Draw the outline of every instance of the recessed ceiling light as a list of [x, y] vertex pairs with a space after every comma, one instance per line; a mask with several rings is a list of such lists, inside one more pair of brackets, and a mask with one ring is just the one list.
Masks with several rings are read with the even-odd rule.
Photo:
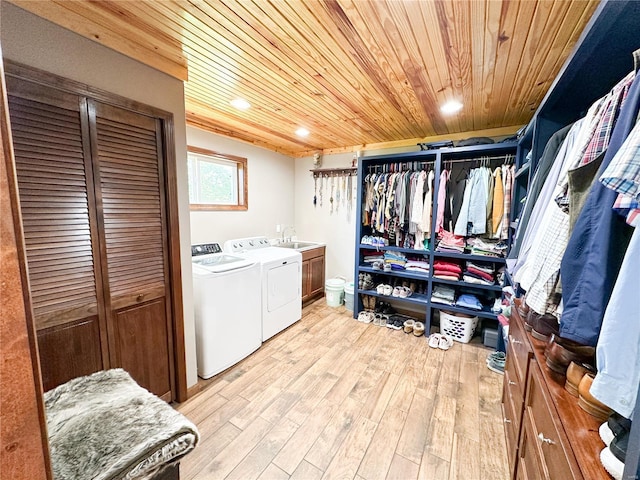
[[242, 110], [246, 110], [250, 108], [251, 104], [246, 100], [241, 98], [236, 98], [230, 102], [232, 106], [233, 106], [238, 109]]
[[295, 134], [301, 137], [304, 137], [308, 136], [310, 132], [306, 129], [302, 127], [301, 127], [296, 130]]
[[440, 109], [442, 113], [447, 114], [452, 114], [457, 112], [462, 109], [463, 105], [459, 102], [455, 100], [452, 100], [442, 105]]

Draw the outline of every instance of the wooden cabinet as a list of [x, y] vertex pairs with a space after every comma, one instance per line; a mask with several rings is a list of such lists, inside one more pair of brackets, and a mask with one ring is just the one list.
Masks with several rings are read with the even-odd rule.
[[325, 246], [314, 248], [302, 252], [302, 303], [305, 304], [324, 295], [325, 271]]
[[73, 378], [107, 368], [122, 367], [141, 385], [166, 400], [173, 400], [175, 391], [172, 294], [173, 288], [170, 272], [166, 153], [162, 119], [147, 112], [134, 111], [133, 102], [123, 108], [60, 88], [47, 87], [24, 78], [8, 76], [9, 109], [13, 133], [20, 204], [24, 228], [30, 289], [34, 311], [44, 388], [48, 390]]
[[610, 478], [599, 462], [599, 453], [605, 447], [598, 435], [599, 422], [581, 409], [577, 403], [577, 399], [564, 390], [564, 377], [553, 376], [546, 367], [544, 353], [545, 343], [537, 340], [525, 333], [523, 323], [516, 308], [512, 308], [503, 391], [502, 403], [507, 444], [512, 479], [605, 479]]

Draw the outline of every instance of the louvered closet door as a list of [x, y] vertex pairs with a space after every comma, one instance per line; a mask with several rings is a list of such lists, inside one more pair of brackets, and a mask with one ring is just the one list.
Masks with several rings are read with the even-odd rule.
[[103, 265], [107, 273], [106, 291], [111, 303], [110, 322], [112, 329], [110, 343], [114, 363], [128, 371], [144, 387], [167, 400], [171, 399], [173, 372], [172, 332], [169, 324], [170, 319], [167, 234], [165, 212], [161, 127], [159, 120], [118, 108], [90, 101], [90, 111], [96, 190], [101, 229], [104, 233]]
[[108, 366], [108, 354], [100, 268], [93, 260], [98, 251], [93, 192], [87, 110], [86, 101], [76, 96], [50, 90], [8, 77], [9, 108], [27, 253], [28, 270], [38, 341], [44, 389], [48, 390], [75, 377], [91, 373]]

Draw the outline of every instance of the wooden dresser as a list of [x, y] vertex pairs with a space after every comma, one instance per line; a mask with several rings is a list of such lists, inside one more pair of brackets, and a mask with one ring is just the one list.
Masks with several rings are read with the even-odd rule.
[[544, 353], [545, 343], [537, 340], [525, 332], [523, 319], [519, 316], [517, 309], [513, 308], [510, 322], [502, 403], [511, 479], [536, 479], [562, 480], [575, 479], [595, 480], [611, 478], [600, 464], [599, 455], [604, 446], [598, 434], [599, 422], [580, 408], [577, 403], [577, 398], [570, 395], [564, 388], [564, 377], [556, 376], [546, 367]]

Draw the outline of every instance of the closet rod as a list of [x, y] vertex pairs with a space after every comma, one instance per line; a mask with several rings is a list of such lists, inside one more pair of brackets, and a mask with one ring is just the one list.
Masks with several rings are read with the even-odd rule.
[[423, 167], [428, 165], [432, 165], [436, 162], [435, 161], [417, 161], [395, 162], [372, 165], [368, 165], [367, 168], [370, 173], [375, 169], [376, 173], [380, 169], [386, 170], [388, 171], [392, 165], [394, 166], [396, 165], [407, 170], [414, 169], [417, 167]]
[[445, 165], [451, 163], [473, 162], [490, 161], [503, 160], [501, 161], [511, 160], [515, 160], [515, 155], [508, 154], [506, 155], [493, 157], [483, 156], [473, 158], [461, 159], [451, 159], [453, 160], [445, 159], [442, 160], [442, 164]]

